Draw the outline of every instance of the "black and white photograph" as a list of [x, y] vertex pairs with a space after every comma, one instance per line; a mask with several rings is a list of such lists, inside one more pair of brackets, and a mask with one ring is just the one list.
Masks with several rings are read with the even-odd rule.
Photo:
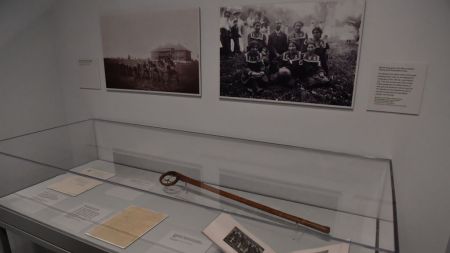
[[262, 247], [253, 240], [237, 227], [234, 227], [230, 232], [224, 239], [225, 242], [230, 246], [238, 253], [262, 253], [264, 252], [264, 248]]
[[229, 253], [275, 253], [275, 251], [266, 243], [257, 237], [250, 231], [241, 224], [236, 221], [231, 215], [222, 212], [218, 217], [209, 224], [202, 232], [224, 252]]
[[346, 0], [344, 1], [311, 1], [292, 3], [263, 4], [243, 6], [225, 6], [220, 8], [220, 95], [222, 99], [233, 99], [251, 101], [314, 105], [343, 108], [353, 108], [354, 99], [365, 4], [364, 0]]
[[127, 12], [104, 15], [100, 19], [106, 84], [107, 89], [186, 95], [200, 95], [201, 91], [200, 78], [200, 22], [199, 9], [167, 10], [155, 11], [150, 9], [137, 12]]

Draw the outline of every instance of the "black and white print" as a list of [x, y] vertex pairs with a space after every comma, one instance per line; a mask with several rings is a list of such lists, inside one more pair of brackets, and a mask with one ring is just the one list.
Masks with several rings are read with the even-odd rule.
[[352, 108], [354, 99], [357, 68], [363, 21], [364, 0], [348, 0], [344, 1], [322, 1], [255, 5], [243, 6], [228, 6], [220, 8], [220, 94], [222, 98], [292, 103]]
[[165, 10], [161, 11], [143, 10], [136, 12], [128, 12], [108, 14], [101, 17], [101, 28], [106, 84], [107, 89], [113, 89], [133, 91], [161, 92], [175, 94], [200, 95], [200, 78], [199, 74], [200, 46], [200, 18], [198, 9], [187, 9], [185, 10]]
[[237, 227], [234, 227], [230, 232], [224, 239], [224, 241], [238, 253], [262, 253], [264, 252], [264, 248], [262, 247], [248, 236], [242, 231]]

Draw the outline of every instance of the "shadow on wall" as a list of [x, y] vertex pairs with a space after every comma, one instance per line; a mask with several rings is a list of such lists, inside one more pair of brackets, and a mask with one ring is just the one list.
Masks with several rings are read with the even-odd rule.
[[450, 236], [448, 242], [447, 246], [446, 253], [450, 253]]
[[25, 1], [24, 1], [9, 0], [5, 1], [0, 1], [0, 27], [2, 31], [2, 35], [0, 38], [0, 47], [1, 47], [11, 40], [18, 34], [25, 30], [28, 26], [32, 24], [43, 15], [51, 8], [53, 7], [56, 1], [54, 0]]

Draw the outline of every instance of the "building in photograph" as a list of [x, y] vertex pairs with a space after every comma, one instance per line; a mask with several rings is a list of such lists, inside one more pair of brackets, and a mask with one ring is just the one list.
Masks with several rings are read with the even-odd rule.
[[158, 47], [151, 52], [151, 59], [154, 60], [159, 60], [165, 58], [170, 58], [175, 62], [185, 63], [188, 62], [192, 61], [191, 55], [191, 51], [182, 45], [181, 44], [173, 45], [168, 44], [168, 45]]

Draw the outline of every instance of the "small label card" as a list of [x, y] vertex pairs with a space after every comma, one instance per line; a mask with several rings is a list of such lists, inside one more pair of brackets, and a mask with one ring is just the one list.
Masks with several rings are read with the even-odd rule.
[[83, 174], [91, 176], [97, 178], [101, 179], [106, 180], [116, 175], [113, 173], [101, 170], [92, 168], [87, 168], [82, 170], [81, 169], [80, 173]]
[[47, 188], [63, 193], [67, 194], [71, 196], [76, 196], [97, 186], [103, 183], [100, 181], [84, 177], [75, 175], [70, 175], [55, 183], [48, 186]]
[[224, 213], [220, 215], [203, 230], [203, 233], [209, 238], [226, 253], [245, 253], [249, 252], [262, 253], [275, 253], [275, 251], [265, 243], [259, 239], [251, 233], [244, 227], [235, 220], [229, 215]]
[[205, 253], [212, 244], [212, 242], [205, 238], [202, 238], [179, 231], [172, 231], [161, 239], [158, 243], [167, 247], [171, 249], [174, 249], [181, 252], [188, 253]]
[[80, 88], [85, 89], [94, 89], [99, 90], [101, 89], [100, 76], [100, 71], [98, 59], [90, 58], [84, 58], [78, 60], [79, 72], [80, 84]]
[[348, 253], [349, 251], [349, 244], [347, 243], [341, 243], [339, 244], [331, 245], [318, 248], [302, 250], [294, 251], [290, 253]]
[[369, 97], [368, 110], [374, 111], [390, 112], [408, 114], [419, 114], [421, 105], [427, 70], [427, 64], [419, 63], [381, 63], [376, 65], [374, 77], [371, 88]]
[[110, 214], [113, 211], [98, 206], [93, 204], [87, 203], [78, 206], [74, 208], [68, 212], [58, 216], [57, 216], [51, 220], [60, 226], [65, 228], [73, 232], [78, 233], [84, 229], [90, 226], [99, 222], [103, 218]]

